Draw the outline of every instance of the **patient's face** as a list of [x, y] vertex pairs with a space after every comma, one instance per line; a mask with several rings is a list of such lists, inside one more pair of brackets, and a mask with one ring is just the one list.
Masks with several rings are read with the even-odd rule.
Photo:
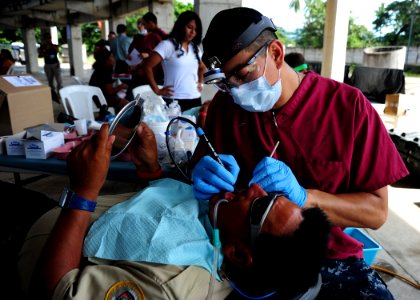
[[[229, 203], [221, 203], [218, 208], [217, 225], [220, 231], [220, 235], [223, 243], [230, 242], [240, 241], [249, 245], [250, 241], [250, 208], [254, 199], [267, 195], [265, 191], [261, 189], [259, 185], [253, 184], [247, 189], [236, 194], [228, 192], [223, 195]], [[274, 204], [269, 213], [261, 229], [261, 233], [266, 233], [279, 236], [291, 235], [298, 227], [302, 220], [301, 208], [281, 195]], [[211, 199], [210, 206], [210, 212], [211, 220], [213, 220], [213, 209], [218, 200], [224, 198], [219, 196]]]

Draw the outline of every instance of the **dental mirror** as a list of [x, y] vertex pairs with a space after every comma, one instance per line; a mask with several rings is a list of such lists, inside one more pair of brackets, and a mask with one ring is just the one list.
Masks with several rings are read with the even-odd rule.
[[138, 95], [135, 100], [132, 101], [122, 108], [115, 118], [111, 124], [109, 128], [109, 135], [115, 135], [115, 141], [114, 141], [111, 153], [111, 160], [116, 158], [122, 154], [127, 148], [135, 136], [137, 127], [141, 123], [143, 115], [143, 105], [144, 99]]

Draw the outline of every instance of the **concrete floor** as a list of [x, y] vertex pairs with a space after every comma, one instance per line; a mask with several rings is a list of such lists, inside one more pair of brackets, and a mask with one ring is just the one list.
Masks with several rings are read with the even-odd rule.
[[[369, 235], [381, 245], [383, 249], [379, 251], [373, 264], [394, 272], [397, 276], [380, 272], [383, 278], [396, 299], [403, 300], [420, 300], [420, 290], [398, 277], [400, 275], [414, 282], [419, 285], [420, 279], [420, 182], [410, 182], [404, 181], [389, 187], [389, 216], [386, 224], [377, 230], [365, 230]], [[64, 186], [68, 185], [68, 179], [64, 176], [50, 176], [24, 186], [27, 188], [42, 192], [52, 199], [58, 199]], [[135, 184], [107, 181], [101, 193], [110, 194], [133, 191], [139, 187]], [[406, 78], [406, 94], [410, 94], [420, 98], [420, 78]], [[64, 63], [62, 69], [64, 86], [77, 83], [69, 74], [69, 70]], [[0, 173], [0, 180], [8, 182], [14, 182], [13, 173]], [[86, 75], [81, 78], [84, 82], [88, 81], [91, 73], [90, 66], [86, 66]], [[46, 82], [44, 73], [34, 74], [34, 76], [44, 83]], [[63, 110], [60, 104], [53, 102], [55, 114]], [[203, 99], [210, 98], [214, 90], [208, 89]], [[27, 178], [33, 175], [22, 174], [22, 178]], [[417, 125], [419, 118], [413, 118]]]

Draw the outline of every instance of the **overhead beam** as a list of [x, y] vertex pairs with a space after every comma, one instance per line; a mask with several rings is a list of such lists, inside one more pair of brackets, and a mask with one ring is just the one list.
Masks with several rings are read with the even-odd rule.
[[32, 10], [28, 15], [29, 18], [34, 19], [39, 19], [45, 21], [51, 22], [52, 23], [56, 22], [61, 24], [65, 24], [66, 22], [66, 15], [65, 11], [46, 12], [37, 10]]
[[66, 4], [67, 10], [80, 12], [84, 14], [95, 16], [99, 19], [107, 18], [110, 16], [109, 7], [109, 2], [107, 1], [95, 1], [91, 2], [75, 1], [67, 1], [67, 6]]
[[[135, 2], [131, 0], [122, 0], [111, 4], [112, 5], [110, 11], [111, 11], [113, 16], [119, 16], [126, 15], [132, 13], [137, 10], [147, 7], [150, 1], [146, 0], [142, 1], [135, 1]], [[166, 1], [168, 0], [159, 0], [158, 2]], [[155, 1], [157, 0], [152, 0]]]

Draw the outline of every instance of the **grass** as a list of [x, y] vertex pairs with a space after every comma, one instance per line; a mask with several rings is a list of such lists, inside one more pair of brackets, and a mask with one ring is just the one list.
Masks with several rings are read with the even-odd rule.
[[405, 71], [405, 76], [408, 77], [420, 77], [420, 66], [406, 66]]
[[406, 73], [405, 71], [405, 76], [407, 77], [411, 77], [420, 78], [420, 73], [415, 73], [407, 71]]

